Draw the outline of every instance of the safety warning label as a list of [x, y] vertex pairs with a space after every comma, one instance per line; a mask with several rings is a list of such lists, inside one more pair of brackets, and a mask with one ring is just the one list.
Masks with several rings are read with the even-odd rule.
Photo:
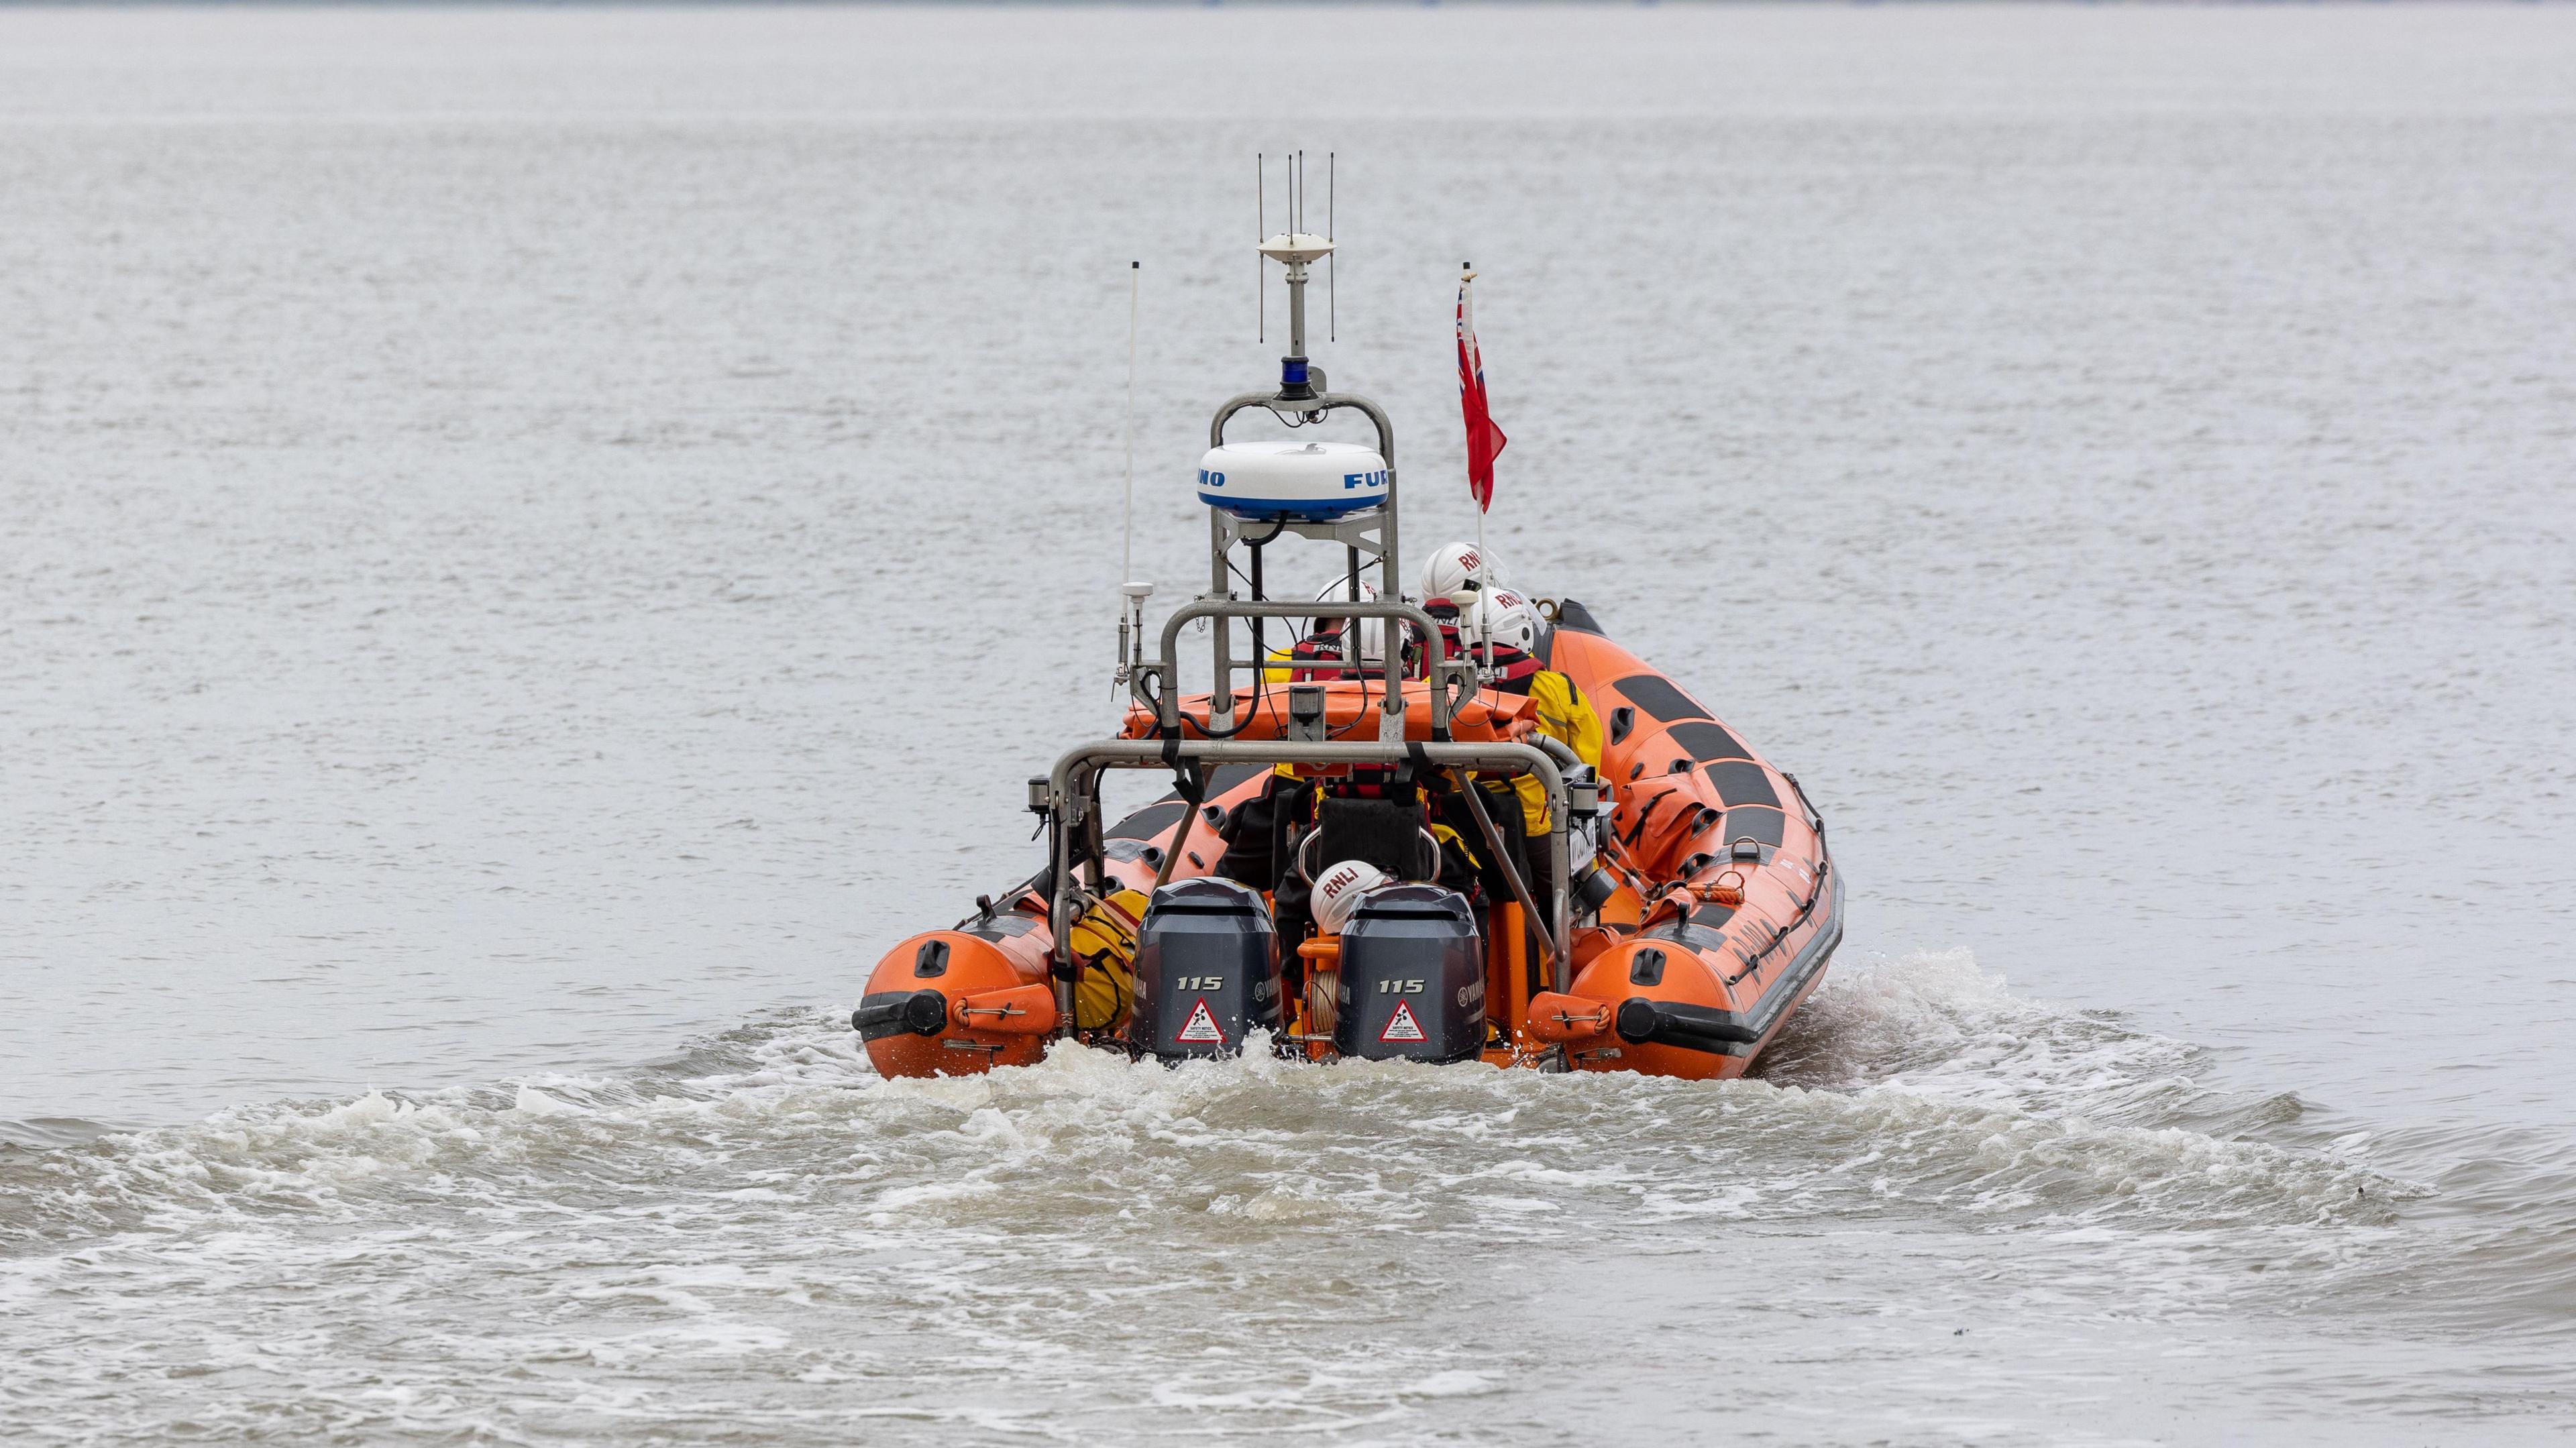
[[1205, 1043], [1224, 1044], [1226, 1039], [1213, 1016], [1203, 996], [1198, 1001], [1184, 1026], [1177, 1035], [1176, 1040], [1183, 1043]]
[[1380, 1042], [1423, 1042], [1426, 1038], [1410, 1009], [1409, 1002], [1399, 1002], [1396, 1011], [1379, 1037]]

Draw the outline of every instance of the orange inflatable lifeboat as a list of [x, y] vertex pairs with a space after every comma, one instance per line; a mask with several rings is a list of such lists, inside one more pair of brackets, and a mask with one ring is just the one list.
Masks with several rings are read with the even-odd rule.
[[[1169, 613], [1150, 647], [1144, 583], [1126, 584], [1117, 673], [1131, 700], [1120, 734], [1067, 749], [1028, 791], [1049, 847], [1043, 867], [950, 926], [906, 938], [876, 964], [851, 1021], [886, 1076], [970, 1073], [1028, 1064], [1071, 1044], [1172, 1061], [1262, 1049], [1322, 1061], [1351, 1057], [1726, 1078], [1746, 1071], [1820, 980], [1841, 937], [1844, 899], [1821, 820], [1795, 778], [1771, 765], [1680, 683], [1613, 643], [1582, 603], [1542, 599], [1526, 613], [1477, 552], [1456, 547], [1410, 596], [1401, 579], [1392, 423], [1366, 398], [1326, 391], [1304, 355], [1304, 274], [1332, 243], [1296, 232], [1263, 242], [1263, 255], [1287, 268], [1291, 340], [1277, 389], [1237, 396], [1217, 411], [1197, 481], [1211, 516], [1209, 589]], [[1264, 551], [1292, 537], [1331, 546], [1342, 576], [1322, 599], [1278, 601], [1264, 591]], [[1350, 411], [1374, 424], [1377, 444], [1226, 441], [1228, 420], [1256, 410], [1298, 429]], [[1170, 793], [1113, 821], [1102, 808], [1102, 780], [1115, 769], [1169, 773]], [[1208, 633], [1207, 689], [1183, 694], [1179, 637], [1195, 621]]]

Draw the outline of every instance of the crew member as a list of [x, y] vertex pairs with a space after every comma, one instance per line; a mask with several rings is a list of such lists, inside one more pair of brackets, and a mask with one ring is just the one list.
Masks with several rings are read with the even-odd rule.
[[1446, 599], [1463, 606], [1474, 595], [1495, 584], [1500, 572], [1491, 555], [1475, 544], [1463, 541], [1450, 543], [1435, 551], [1426, 561], [1420, 579], [1422, 597], [1427, 601]]

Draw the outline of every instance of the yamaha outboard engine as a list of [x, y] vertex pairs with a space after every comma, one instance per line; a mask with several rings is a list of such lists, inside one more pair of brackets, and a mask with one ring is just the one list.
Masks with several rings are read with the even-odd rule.
[[1334, 1028], [1334, 1048], [1344, 1057], [1455, 1062], [1477, 1057], [1485, 1042], [1485, 973], [1481, 938], [1470, 905], [1458, 893], [1435, 885], [1414, 883], [1382, 887], [1364, 896], [1340, 936], [1338, 1016]]
[[1248, 1029], [1280, 1030], [1282, 987], [1276, 931], [1260, 891], [1221, 877], [1175, 882], [1155, 892], [1138, 933], [1134, 963], [1135, 997], [1126, 1036], [1131, 1052], [1167, 1060], [1240, 1054]]

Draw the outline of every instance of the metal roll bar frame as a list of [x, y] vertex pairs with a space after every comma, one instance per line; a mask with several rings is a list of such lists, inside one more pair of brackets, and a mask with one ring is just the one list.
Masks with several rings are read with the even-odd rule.
[[[1550, 818], [1551, 895], [1543, 934], [1552, 958], [1554, 989], [1570, 992], [1572, 981], [1568, 913], [1570, 812], [1563, 775], [1545, 750], [1519, 743], [1430, 741], [1328, 742], [1115, 739], [1078, 746], [1059, 757], [1047, 778], [1045, 799], [1052, 879], [1050, 921], [1055, 943], [1058, 1037], [1074, 1031], [1074, 996], [1084, 967], [1070, 945], [1077, 897], [1102, 893], [1105, 852], [1100, 784], [1105, 770], [1169, 768], [1184, 760], [1210, 764], [1413, 764], [1419, 769], [1450, 769], [1536, 775], [1545, 790]], [[1177, 823], [1171, 849], [1177, 854], [1189, 831], [1191, 818], [1185, 813]], [[1527, 899], [1526, 889], [1515, 876], [1516, 893]]]

